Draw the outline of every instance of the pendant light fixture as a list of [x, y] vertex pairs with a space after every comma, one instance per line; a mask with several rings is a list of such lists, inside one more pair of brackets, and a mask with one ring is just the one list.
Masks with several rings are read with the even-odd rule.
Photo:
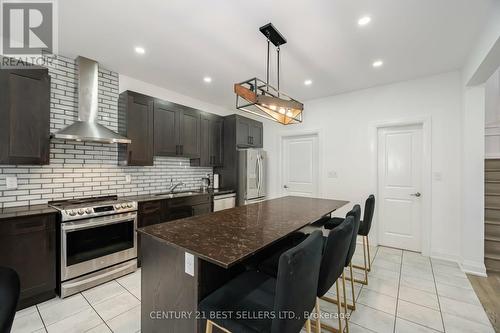
[[[236, 94], [236, 108], [256, 115], [270, 119], [285, 125], [293, 124], [302, 122], [303, 104], [280, 91], [280, 47], [287, 42], [278, 30], [270, 23], [259, 29], [267, 39], [267, 74], [265, 82], [257, 78], [253, 78], [234, 85], [234, 91]], [[271, 42], [276, 47], [277, 61], [277, 89], [269, 84], [270, 46]]]

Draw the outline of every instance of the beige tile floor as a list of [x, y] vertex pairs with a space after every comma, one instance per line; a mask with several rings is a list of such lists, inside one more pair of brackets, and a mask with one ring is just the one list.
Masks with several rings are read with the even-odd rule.
[[[350, 332], [378, 332], [382, 333], [397, 332], [411, 333], [416, 332], [476, 332], [494, 332], [485, 312], [465, 275], [455, 263], [430, 259], [415, 253], [401, 250], [380, 247], [372, 248], [373, 264], [368, 286], [355, 285], [355, 297], [357, 301], [357, 310], [352, 312], [350, 322]], [[51, 333], [68, 332], [102, 332], [131, 333], [140, 332], [140, 270], [134, 273], [62, 300], [57, 298], [20, 311], [16, 315], [12, 332], [16, 333], [47, 332]], [[321, 311], [336, 311], [336, 306], [321, 300]], [[362, 248], [358, 247], [352, 262], [359, 264], [363, 261]], [[346, 289], [348, 299], [353, 299], [349, 283]], [[324, 320], [332, 326], [337, 327], [337, 320]], [[335, 287], [329, 292], [331, 296], [335, 296]], [[360, 271], [354, 273], [361, 278]]]
[[[489, 333], [495, 332], [480, 302], [466, 276], [460, 269], [456, 263], [431, 259], [417, 253], [395, 249], [380, 247], [371, 249], [373, 260], [372, 270], [369, 274], [369, 284], [364, 286], [355, 283], [356, 310], [351, 312], [350, 325], [350, 332], [408, 333], [419, 332], [427, 332], [431, 333], [442, 332], [456, 333], [460, 332]], [[363, 261], [362, 247], [358, 247], [352, 263], [359, 264]], [[336, 306], [322, 301], [320, 306], [322, 311], [336, 311]], [[331, 326], [338, 327], [337, 320], [324, 320]], [[349, 299], [352, 299], [350, 284], [345, 289]], [[354, 275], [362, 279], [360, 272], [356, 270]], [[331, 294], [335, 295], [333, 288]]]
[[125, 333], [131, 333], [140, 332], [140, 302], [141, 292], [140, 269], [136, 272], [64, 299], [56, 298], [20, 311], [16, 315], [13, 325], [12, 333], [28, 333], [35, 332], [40, 333], [44, 332], [55, 333], [85, 332], [100, 333], [108, 332]]

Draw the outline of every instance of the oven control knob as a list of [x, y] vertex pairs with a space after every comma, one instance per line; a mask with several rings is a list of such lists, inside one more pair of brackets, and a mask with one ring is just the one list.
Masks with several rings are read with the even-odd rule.
[[128, 208], [132, 208], [133, 207], [132, 203], [128, 203], [127, 206]]
[[114, 207], [116, 208], [114, 209], [120, 209], [121, 207], [121, 205], [120, 204], [116, 204]]
[[127, 205], [124, 203], [125, 204], [121, 204], [121, 208], [123, 208], [123, 209], [127, 208]]
[[76, 215], [76, 211], [74, 210], [70, 210], [66, 212], [71, 216], [75, 216]]
[[92, 213], [92, 209], [91, 208], [87, 208], [85, 211], [86, 214], [91, 214]]
[[79, 209], [78, 212], [79, 215], [83, 215], [84, 214], [84, 210], [83, 209]]

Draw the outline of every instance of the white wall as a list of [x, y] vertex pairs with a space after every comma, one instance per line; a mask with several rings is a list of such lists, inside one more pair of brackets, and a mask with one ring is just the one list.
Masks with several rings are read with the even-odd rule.
[[[351, 204], [344, 209], [338, 211], [336, 215], [344, 215], [353, 203], [362, 203], [370, 193], [376, 193], [376, 177], [374, 173], [376, 160], [375, 149], [376, 141], [374, 125], [384, 122], [430, 118], [432, 123], [432, 173], [441, 173], [442, 181], [432, 181], [432, 213], [430, 247], [431, 255], [455, 260], [459, 260], [460, 250], [459, 244], [460, 236], [460, 174], [461, 150], [460, 146], [461, 126], [461, 77], [459, 72], [454, 72], [436, 76], [363, 90], [305, 102], [304, 123], [287, 127], [281, 126], [276, 133], [266, 132], [267, 140], [274, 140], [275, 144], [269, 146], [279, 154], [280, 135], [313, 130], [319, 130], [320, 134], [322, 162], [320, 169], [320, 191], [323, 197], [350, 200]], [[270, 193], [277, 195], [281, 192], [279, 177], [279, 168], [273, 167], [272, 177], [278, 180]], [[328, 178], [328, 171], [336, 171], [339, 178]], [[375, 220], [374, 230], [378, 226]]]
[[462, 209], [461, 246], [461, 255], [462, 259], [461, 266], [464, 271], [480, 275], [485, 275], [486, 271], [484, 263], [484, 148], [485, 141], [484, 136], [485, 91], [484, 86], [476, 87], [463, 87], [463, 108], [462, 169], [462, 198], [461, 205]]
[[120, 93], [126, 90], [130, 90], [136, 92], [151, 96], [165, 100], [194, 108], [208, 112], [218, 114], [223, 116], [235, 113], [227, 109], [185, 95], [139, 80], [120, 74], [119, 77], [119, 91]]
[[485, 84], [488, 79], [498, 68], [500, 64], [500, 1], [497, 1], [489, 17], [485, 22], [483, 30], [478, 39], [477, 45], [472, 48], [462, 72], [463, 123], [462, 134], [462, 161], [461, 166], [462, 190], [462, 199], [461, 203], [462, 211], [461, 231], [462, 235], [461, 243], [462, 269], [468, 272], [480, 275], [486, 275], [486, 270], [484, 264], [484, 182], [485, 130], [484, 126], [485, 116]]

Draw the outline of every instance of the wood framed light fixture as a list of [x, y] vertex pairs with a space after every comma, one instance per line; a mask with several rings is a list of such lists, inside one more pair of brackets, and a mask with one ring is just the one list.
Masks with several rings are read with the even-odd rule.
[[[294, 124], [302, 122], [303, 104], [280, 91], [280, 46], [287, 42], [285, 38], [281, 35], [271, 23], [270, 23], [258, 29], [267, 37], [267, 77], [265, 82], [257, 78], [253, 78], [242, 82], [234, 84], [234, 91], [236, 95], [236, 108], [240, 110], [273, 120], [284, 125]], [[277, 89], [269, 84], [270, 43], [275, 44], [277, 55]]]

